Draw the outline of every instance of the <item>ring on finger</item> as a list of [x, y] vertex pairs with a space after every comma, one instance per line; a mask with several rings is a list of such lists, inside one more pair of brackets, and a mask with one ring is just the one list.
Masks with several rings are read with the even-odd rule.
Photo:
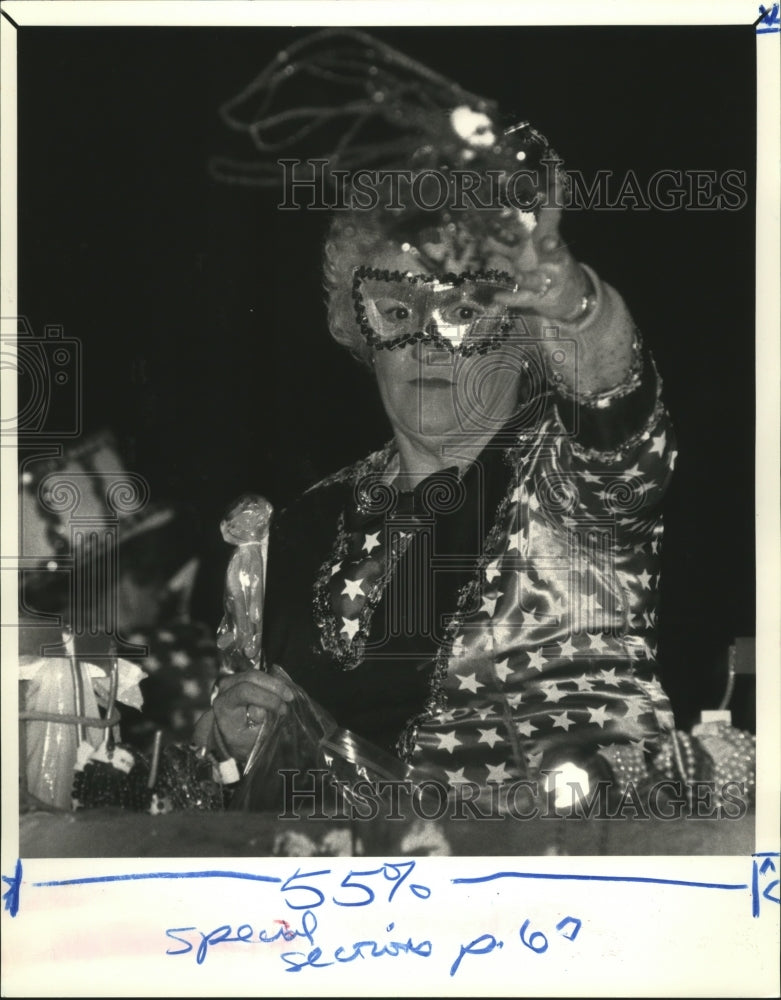
[[246, 706], [245, 715], [246, 725], [248, 729], [252, 729], [257, 728], [257, 723], [253, 719], [250, 714], [250, 706], [248, 705]]
[[553, 280], [550, 276], [546, 275], [543, 280], [543, 286], [538, 293], [540, 298], [544, 297], [549, 291], [552, 285]]

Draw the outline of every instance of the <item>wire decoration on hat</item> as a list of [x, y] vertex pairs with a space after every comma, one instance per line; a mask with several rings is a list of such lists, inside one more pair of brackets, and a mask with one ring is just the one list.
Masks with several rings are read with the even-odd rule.
[[308, 35], [278, 53], [250, 84], [220, 108], [221, 119], [233, 131], [249, 137], [258, 157], [248, 162], [215, 156], [209, 164], [213, 177], [226, 183], [277, 188], [283, 180], [279, 157], [317, 162], [327, 177], [337, 170], [410, 168], [423, 170], [464, 165], [483, 171], [494, 169], [503, 173], [520, 168], [533, 169], [546, 157], [558, 159], [545, 137], [524, 120], [503, 130], [496, 102], [477, 95], [365, 32], [348, 28], [330, 28]]

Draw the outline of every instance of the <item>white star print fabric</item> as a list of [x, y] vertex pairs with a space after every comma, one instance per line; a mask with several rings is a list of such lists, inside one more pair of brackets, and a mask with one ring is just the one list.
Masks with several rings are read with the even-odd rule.
[[[403, 630], [428, 599], [421, 595], [429, 576], [409, 575], [409, 567], [455, 558], [441, 547], [446, 531], [438, 516], [403, 525], [393, 516], [346, 508], [331, 555], [322, 565], [315, 589], [315, 619], [323, 652], [344, 672], [355, 673], [351, 706], [365, 726], [359, 735], [379, 741], [368, 715], [361, 712], [360, 700], [390, 703], [406, 669], [407, 692], [428, 686], [428, 700], [411, 711], [395, 745], [403, 760], [446, 783], [472, 781], [482, 786], [538, 777], [540, 770], [564, 761], [579, 764], [617, 747], [651, 753], [674, 724], [669, 704], [655, 676], [655, 639], [662, 529], [660, 503], [675, 461], [673, 435], [653, 365], [648, 358], [626, 392], [588, 404], [551, 398], [533, 433], [515, 435], [480, 455], [481, 475], [464, 473], [464, 511], [486, 509], [485, 525], [468, 558], [458, 555], [465, 581], [415, 634], [428, 637], [430, 652], [415, 665], [408, 657], [393, 665], [393, 642], [378, 661], [374, 645], [382, 627], [394, 621]], [[390, 447], [326, 482], [346, 485], [352, 498], [362, 476], [384, 474], [394, 450]], [[334, 674], [317, 689], [321, 701], [348, 683]], [[489, 504], [485, 491], [492, 481], [498, 490]]]
[[658, 506], [675, 462], [669, 417], [658, 401], [651, 416], [625, 449], [585, 450], [563, 434], [557, 413], [551, 414], [547, 428], [515, 453], [515, 484], [509, 488], [493, 550], [485, 553], [484, 564], [446, 664], [438, 702], [416, 725], [412, 764], [426, 768], [444, 781], [502, 782], [537, 776], [541, 768], [567, 760], [585, 760], [605, 747], [633, 745], [652, 752], [662, 734], [673, 728], [672, 712], [654, 673], [655, 638], [662, 525]]

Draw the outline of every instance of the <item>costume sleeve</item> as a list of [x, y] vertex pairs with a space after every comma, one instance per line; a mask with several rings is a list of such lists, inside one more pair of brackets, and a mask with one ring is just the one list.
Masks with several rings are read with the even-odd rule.
[[[634, 331], [633, 358], [626, 376], [620, 384], [599, 392], [577, 393], [559, 385], [552, 396], [561, 436], [551, 454], [551, 481], [547, 488], [564, 487], [571, 495], [578, 520], [604, 517], [611, 514], [621, 515], [623, 525], [641, 527], [645, 519], [653, 514], [664, 494], [673, 470], [676, 456], [673, 428], [662, 397], [662, 382], [650, 351], [632, 323]], [[610, 298], [615, 322], [633, 323], [619, 295], [607, 285], [601, 285], [599, 295]], [[594, 274], [595, 287], [600, 280]]]

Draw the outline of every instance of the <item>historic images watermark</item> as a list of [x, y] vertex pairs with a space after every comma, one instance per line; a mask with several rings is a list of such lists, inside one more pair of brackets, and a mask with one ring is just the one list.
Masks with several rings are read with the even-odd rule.
[[602, 168], [591, 175], [568, 169], [566, 185], [555, 181], [562, 161], [554, 159], [542, 159], [542, 170], [525, 168], [508, 173], [499, 170], [427, 169], [416, 171], [407, 169], [357, 170], [329, 169], [328, 159], [280, 159], [283, 195], [278, 210], [366, 211], [381, 210], [455, 211], [494, 210], [508, 207], [525, 213], [548, 207], [596, 211], [739, 211], [748, 203], [746, 170], [689, 169], [665, 168], [644, 176], [631, 169], [621, 173]]
[[339, 820], [344, 821], [403, 820], [413, 816], [422, 820], [449, 820], [520, 821], [553, 819], [666, 820], [695, 819], [742, 819], [748, 812], [747, 790], [743, 782], [687, 781], [671, 779], [639, 783], [628, 781], [620, 790], [610, 781], [569, 780], [566, 770], [541, 770], [539, 778], [518, 780], [482, 787], [468, 780], [451, 785], [432, 779], [360, 779], [352, 783], [332, 777], [326, 768], [303, 769], [279, 769], [283, 805], [278, 820]]

